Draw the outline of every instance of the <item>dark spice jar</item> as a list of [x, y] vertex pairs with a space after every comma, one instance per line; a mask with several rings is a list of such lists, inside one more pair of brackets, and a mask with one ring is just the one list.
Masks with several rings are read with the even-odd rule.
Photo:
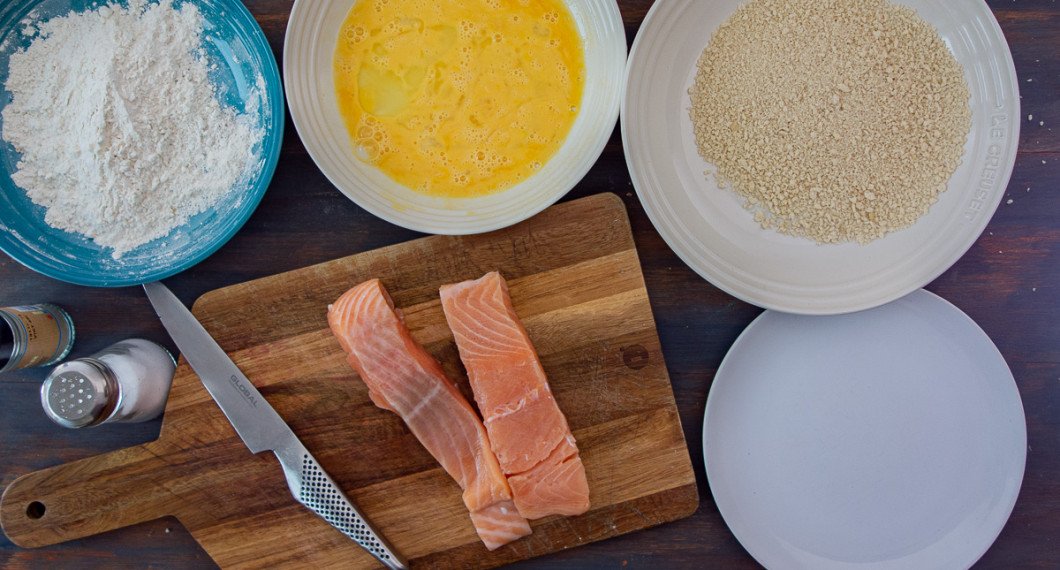
[[18, 306], [0, 308], [0, 372], [18, 369], [51, 365], [65, 358], [72, 348], [75, 336], [74, 325], [69, 315], [60, 307], [50, 304]]

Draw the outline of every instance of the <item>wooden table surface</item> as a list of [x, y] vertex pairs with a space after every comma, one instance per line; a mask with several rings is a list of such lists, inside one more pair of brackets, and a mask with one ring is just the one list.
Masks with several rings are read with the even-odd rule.
[[[1028, 427], [1028, 461], [1022, 492], [1009, 522], [978, 568], [1059, 568], [1060, 564], [1060, 258], [1057, 247], [1060, 242], [1060, 140], [1053, 131], [1060, 126], [1060, 9], [1053, 0], [989, 1], [1012, 48], [1022, 93], [1023, 120], [1019, 154], [1007, 195], [983, 236], [953, 268], [927, 287], [967, 312], [994, 340], [1011, 367], [1023, 399]], [[627, 205], [700, 488], [701, 506], [694, 516], [678, 522], [523, 563], [525, 567], [574, 568], [591, 566], [655, 568], [754, 567], [755, 563], [729, 532], [712, 501], [703, 466], [700, 434], [705, 401], [715, 371], [733, 340], [761, 310], [736, 300], [699, 278], [671, 252], [650, 224], [632, 189], [617, 130], [601, 159], [567, 199], [603, 192], [618, 193]], [[411, 239], [418, 235], [373, 218], [336, 191], [315, 167], [288, 120], [288, 134], [272, 186], [248, 224], [230, 243], [204, 262], [167, 282], [188, 305], [202, 293], [219, 287]], [[75, 431], [52, 425], [41, 412], [38, 393], [45, 370], [11, 372], [0, 377], [0, 486], [30, 471], [155, 439], [161, 422]], [[139, 336], [172, 346], [139, 289], [93, 289], [64, 284], [38, 275], [0, 254], [0, 306], [48, 301], [67, 307], [77, 324], [77, 342], [71, 357], [86, 356], [120, 339]], [[212, 562], [176, 521], [165, 519], [95, 537], [41, 550], [21, 550], [0, 536], [0, 567], [208, 567]], [[247, 0], [279, 59], [291, 0]], [[652, 1], [619, 0], [630, 42]]]

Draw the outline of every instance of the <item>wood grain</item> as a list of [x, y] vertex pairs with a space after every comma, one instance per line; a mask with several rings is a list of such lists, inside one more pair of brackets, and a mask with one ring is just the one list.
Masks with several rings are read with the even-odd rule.
[[[928, 287], [972, 316], [992, 338], [1010, 365], [1020, 390], [1028, 422], [1028, 463], [1021, 493], [1009, 523], [976, 567], [981, 569], [1060, 568], [1060, 394], [1060, 191], [1060, 57], [1060, 6], [1052, 0], [988, 0], [1010, 45], [1019, 77], [1023, 119], [1017, 163], [1005, 200], [980, 239], [956, 265]], [[760, 311], [711, 286], [684, 265], [656, 233], [634, 194], [617, 129], [602, 156], [567, 200], [611, 191], [626, 203], [697, 481], [702, 507], [691, 517], [665, 525], [518, 563], [516, 568], [579, 569], [589, 567], [632, 568], [752, 568], [756, 565], [732, 536], [713, 503], [702, 462], [701, 434], [704, 405], [714, 372], [736, 336]], [[231, 241], [203, 263], [166, 282], [186, 303], [213, 289], [413, 239], [419, 235], [375, 218], [341, 195], [314, 166], [288, 120], [281, 159], [268, 193], [251, 219]], [[50, 423], [39, 409], [38, 389], [47, 370], [34, 369], [0, 375], [0, 458], [0, 485], [6, 485], [24, 473], [157, 439], [161, 422], [104, 427], [92, 430], [65, 430]], [[44, 278], [0, 254], [0, 306], [53, 300], [71, 311], [79, 336], [71, 357], [86, 356], [124, 338], [139, 336], [173, 347], [141, 293], [133, 289], [88, 289]], [[21, 549], [0, 535], [1, 568], [200, 568], [212, 566], [210, 557], [172, 517], [46, 548]], [[293, 0], [245, 0], [280, 58], [287, 19]], [[653, 0], [618, 0], [630, 44]]]
[[[688, 516], [698, 507], [697, 489], [624, 206], [612, 193], [558, 205], [514, 228], [475, 237], [429, 237], [210, 292], [197, 301], [192, 311], [289, 424], [338, 484], [415, 567], [490, 567], [560, 550]], [[491, 553], [483, 547], [471, 524], [458, 487], [419, 444], [397, 416], [374, 406], [327, 327], [326, 306], [350, 287], [374, 276], [383, 279], [415, 338], [443, 363], [465, 393], [469, 389], [438, 299], [438, 286], [471, 278], [497, 268], [508, 278], [513, 302], [537, 348], [556, 397], [578, 439], [591, 490], [592, 509], [578, 518], [549, 517], [533, 523], [534, 535]], [[219, 566], [236, 569], [281, 565], [372, 567], [376, 563], [355, 544], [293, 501], [275, 457], [250, 455], [188, 365], [180, 362], [158, 441], [28, 474], [9, 484], [0, 503], [0, 522], [10, 540], [23, 547], [46, 546], [168, 516], [176, 516]], [[44, 517], [28, 517], [30, 504], [44, 505]]]

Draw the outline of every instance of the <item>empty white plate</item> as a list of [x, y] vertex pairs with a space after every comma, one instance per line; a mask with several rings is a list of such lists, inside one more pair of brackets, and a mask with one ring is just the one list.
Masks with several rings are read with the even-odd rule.
[[802, 316], [766, 311], [745, 330], [725, 357], [711, 388], [704, 421], [704, 448], [707, 472], [715, 502], [731, 530], [751, 555], [768, 568], [867, 569], [969, 568], [989, 548], [1008, 519], [1021, 486], [1026, 456], [1026, 425], [1021, 401], [1008, 365], [985, 333], [958, 308], [922, 289], [882, 307], [848, 315], [824, 317]]

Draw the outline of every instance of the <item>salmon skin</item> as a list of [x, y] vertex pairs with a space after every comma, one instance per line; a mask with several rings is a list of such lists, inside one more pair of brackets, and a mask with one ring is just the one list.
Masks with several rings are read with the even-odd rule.
[[514, 505], [510, 488], [489, 443], [487, 432], [473, 409], [444, 372], [440, 364], [413, 339], [380, 280], [375, 279], [353, 287], [328, 308], [328, 325], [348, 355], [348, 361], [368, 387], [371, 399], [380, 407], [397, 413], [415, 436], [463, 490], [462, 496], [476, 530], [486, 547], [492, 550], [531, 533], [530, 526]]
[[574, 437], [552, 393], [536, 351], [512, 305], [505, 279], [498, 272], [492, 272], [479, 279], [442, 287], [440, 291], [443, 309], [469, 377], [476, 402], [484, 420], [492, 447], [512, 489], [516, 507], [525, 518], [535, 519], [550, 515], [577, 515], [586, 512], [590, 506], [587, 479]]

